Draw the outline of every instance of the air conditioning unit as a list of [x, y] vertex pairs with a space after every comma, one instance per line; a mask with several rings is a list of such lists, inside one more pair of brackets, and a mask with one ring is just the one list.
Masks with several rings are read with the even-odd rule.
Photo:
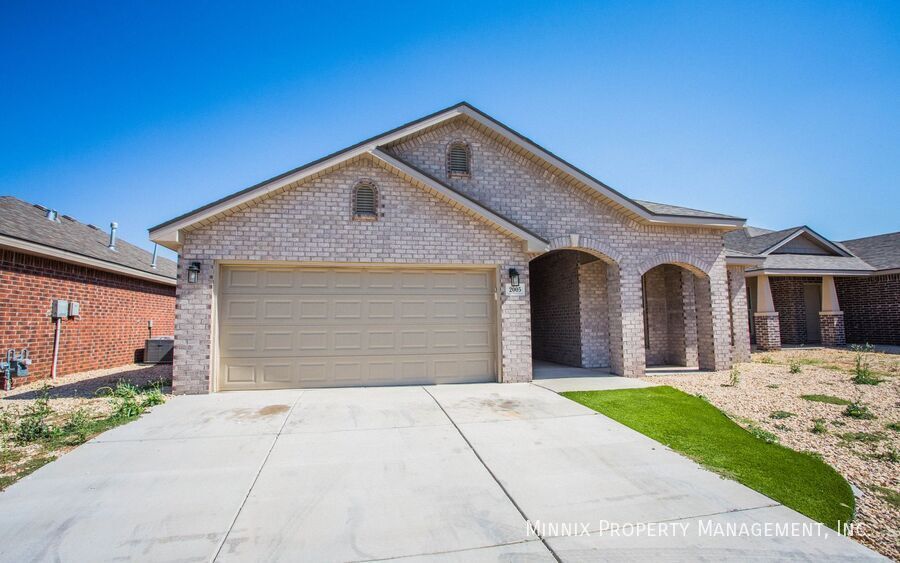
[[173, 360], [174, 340], [174, 336], [151, 337], [145, 341], [144, 363], [163, 364], [171, 364]]

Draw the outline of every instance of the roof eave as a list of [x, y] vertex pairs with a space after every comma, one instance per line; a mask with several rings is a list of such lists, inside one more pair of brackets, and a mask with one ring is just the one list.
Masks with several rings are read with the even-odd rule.
[[0, 234], [0, 246], [25, 253], [39, 256], [131, 277], [171, 286], [176, 285], [176, 278], [144, 271], [69, 251], [32, 242]]

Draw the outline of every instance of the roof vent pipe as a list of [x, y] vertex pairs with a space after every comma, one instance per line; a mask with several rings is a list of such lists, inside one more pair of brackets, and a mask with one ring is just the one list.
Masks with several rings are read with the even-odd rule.
[[118, 222], [110, 222], [110, 234], [108, 248], [114, 251], [116, 250], [116, 234], [118, 227]]
[[56, 221], [58, 217], [58, 212], [55, 210], [51, 209], [47, 209], [46, 212], [46, 217], [47, 219], [52, 221]]
[[151, 265], [150, 263], [151, 268], [156, 269], [157, 267], [157, 261], [158, 245], [156, 242], [154, 245], [152, 256]]

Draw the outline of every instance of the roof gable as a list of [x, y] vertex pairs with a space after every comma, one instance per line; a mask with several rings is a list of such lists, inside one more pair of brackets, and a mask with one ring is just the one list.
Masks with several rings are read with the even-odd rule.
[[[324, 171], [342, 162], [368, 154], [380, 159], [403, 173], [408, 164], [394, 157], [392, 161], [384, 160], [386, 153], [378, 148], [458, 117], [465, 116], [550, 167], [558, 169], [589, 187], [596, 193], [638, 220], [650, 223], [698, 226], [731, 229], [742, 225], [744, 220], [736, 217], [632, 200], [541, 147], [537, 144], [468, 104], [463, 102], [392, 130], [230, 195], [158, 225], [150, 229], [151, 239], [170, 248], [178, 249], [180, 245], [180, 231], [231, 209], [243, 207], [269, 194], [276, 193], [287, 186]], [[470, 201], [474, 208], [486, 209], [482, 204]], [[493, 221], [496, 214], [488, 213], [487, 217]], [[433, 183], [437, 180], [432, 177], [428, 180]], [[441, 189], [449, 188], [445, 184]]]

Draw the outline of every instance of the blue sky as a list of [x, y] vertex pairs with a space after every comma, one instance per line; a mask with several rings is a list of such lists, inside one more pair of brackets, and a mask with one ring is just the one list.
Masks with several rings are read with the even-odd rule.
[[138, 2], [43, 3], [6, 1], [0, 7], [0, 192], [54, 207], [81, 220], [104, 226], [117, 219], [124, 238], [149, 248], [147, 227], [360, 140], [464, 99], [627, 195], [748, 217], [752, 224], [776, 229], [804, 223], [836, 240], [900, 230], [900, 3], [738, 2], [448, 2], [328, 3]]

